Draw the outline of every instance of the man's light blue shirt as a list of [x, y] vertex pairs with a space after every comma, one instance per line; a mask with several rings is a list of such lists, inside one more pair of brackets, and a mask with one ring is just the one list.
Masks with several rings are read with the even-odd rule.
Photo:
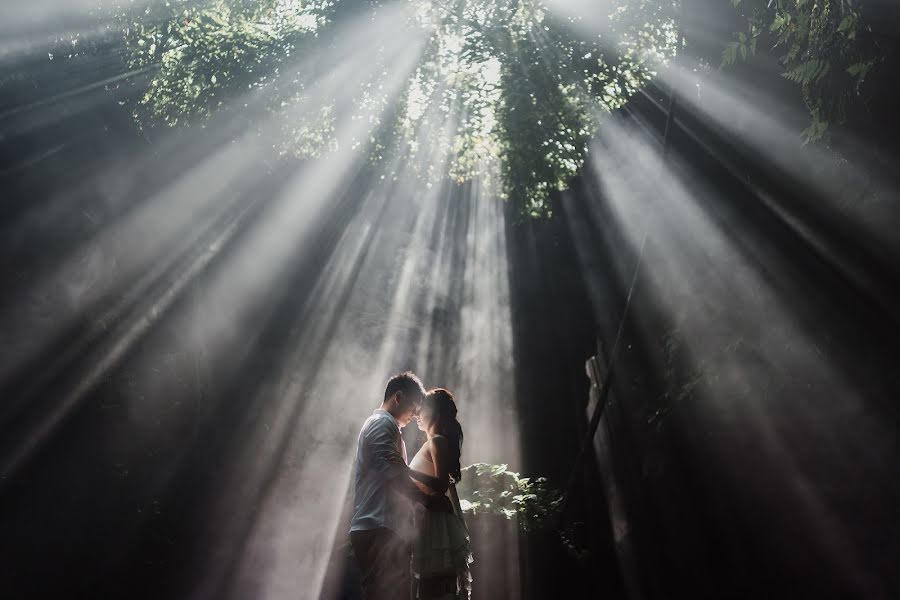
[[408, 477], [406, 448], [401, 435], [399, 423], [390, 413], [378, 408], [365, 422], [359, 434], [355, 466], [355, 487], [354, 514], [349, 531], [363, 531], [382, 527], [390, 529], [402, 536], [407, 536], [411, 528], [412, 505], [410, 500], [398, 492], [392, 484], [396, 477]]

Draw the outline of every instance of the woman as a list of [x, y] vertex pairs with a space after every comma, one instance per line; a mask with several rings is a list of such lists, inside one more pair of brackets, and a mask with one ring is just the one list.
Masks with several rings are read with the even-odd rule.
[[416, 514], [417, 538], [413, 554], [413, 574], [417, 581], [417, 597], [424, 600], [469, 600], [471, 592], [471, 580], [469, 565], [472, 561], [468, 532], [463, 518], [454, 484], [461, 479], [460, 459], [463, 436], [461, 427], [456, 418], [457, 410], [452, 393], [437, 387], [426, 394], [417, 418], [419, 427], [427, 434], [427, 440], [409, 464], [411, 469], [435, 478], [435, 483], [430, 487], [419, 481], [413, 481], [424, 492], [430, 494], [449, 494], [454, 507], [454, 514], [421, 510]]

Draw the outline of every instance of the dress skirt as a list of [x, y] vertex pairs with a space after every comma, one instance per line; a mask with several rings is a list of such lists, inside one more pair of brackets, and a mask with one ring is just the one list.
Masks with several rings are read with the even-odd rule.
[[457, 505], [453, 513], [433, 512], [422, 509], [416, 512], [416, 522], [417, 538], [413, 548], [412, 570], [417, 582], [417, 597], [426, 600], [438, 599], [443, 600], [468, 600], [471, 595], [471, 577], [469, 566], [473, 561], [468, 531]]

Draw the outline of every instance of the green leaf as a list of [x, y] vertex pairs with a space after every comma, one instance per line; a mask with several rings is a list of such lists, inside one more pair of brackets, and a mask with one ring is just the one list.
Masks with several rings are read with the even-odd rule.
[[781, 29], [785, 24], [786, 20], [783, 14], [777, 14], [769, 28], [773, 32]]
[[723, 51], [722, 56], [722, 65], [732, 65], [736, 60], [738, 48], [738, 42], [730, 42]]
[[837, 29], [838, 32], [844, 32], [851, 28], [851, 26], [855, 23], [855, 19], [852, 15], [848, 15], [843, 18], [840, 23]]
[[847, 72], [852, 76], [857, 77], [864, 78], [874, 64], [874, 61], [864, 61], [862, 62], [858, 62], [851, 65], [847, 68]]
[[813, 59], [804, 62], [782, 74], [782, 77], [801, 85], [806, 86], [819, 80], [829, 71], [829, 63], [827, 60]]
[[804, 140], [804, 144], [807, 144], [821, 140], [825, 137], [829, 125], [828, 121], [820, 120], [817, 113], [813, 115], [813, 121], [802, 133]]
[[795, 60], [801, 49], [801, 45], [794, 43], [786, 55], [783, 57], [782, 62], [787, 63]]

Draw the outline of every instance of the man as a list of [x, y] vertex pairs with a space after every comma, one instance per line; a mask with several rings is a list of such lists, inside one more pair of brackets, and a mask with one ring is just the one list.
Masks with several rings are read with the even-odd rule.
[[411, 581], [410, 571], [411, 543], [414, 534], [412, 526], [412, 502], [419, 502], [429, 510], [453, 512], [448, 497], [426, 495], [415, 486], [410, 478], [434, 480], [408, 468], [406, 449], [400, 432], [414, 417], [425, 394], [424, 386], [415, 374], [408, 372], [393, 376], [387, 384], [382, 405], [365, 422], [359, 435], [355, 471], [355, 510], [350, 529], [350, 540], [361, 569], [365, 596], [369, 600], [409, 600]]

